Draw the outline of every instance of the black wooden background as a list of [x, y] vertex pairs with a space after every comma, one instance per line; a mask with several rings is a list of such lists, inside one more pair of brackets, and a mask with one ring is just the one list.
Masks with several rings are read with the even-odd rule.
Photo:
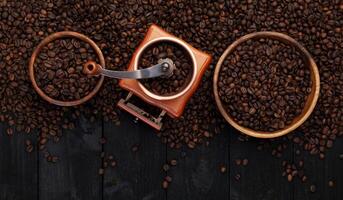
[[[336, 140], [334, 147], [329, 150], [323, 162], [317, 157], [304, 154], [299, 158], [305, 160], [305, 172], [309, 178], [306, 184], [297, 179], [290, 183], [282, 175], [281, 159], [273, 158], [268, 150], [260, 151], [255, 150], [259, 139], [251, 139], [246, 142], [240, 142], [237, 138], [240, 134], [228, 127], [211, 141], [208, 147], [200, 146], [193, 150], [185, 149], [176, 151], [166, 147], [155, 134], [153, 130], [140, 122], [135, 124], [132, 117], [122, 112], [120, 126], [100, 121], [91, 123], [84, 118], [79, 119], [77, 127], [72, 131], [65, 131], [60, 143], [48, 145], [49, 151], [60, 156], [60, 161], [56, 163], [47, 163], [41, 152], [26, 153], [24, 142], [26, 138], [37, 139], [35, 134], [28, 135], [23, 133], [17, 133], [10, 137], [5, 134], [6, 124], [0, 124], [0, 200], [114, 200], [128, 200], [135, 199], [150, 200], [155, 199], [162, 200], [166, 199], [171, 200], [231, 199], [254, 200], [305, 200], [309, 199], [338, 200], [343, 200], [343, 160], [339, 160], [339, 154], [343, 153], [343, 138]], [[100, 155], [103, 150], [114, 155], [117, 162], [117, 168], [107, 170], [103, 176], [98, 176], [98, 170], [102, 162]], [[167, 172], [162, 171], [162, 165], [168, 160], [174, 158], [178, 159], [178, 165]], [[161, 183], [167, 173], [174, 179], [167, 190], [162, 190]], [[295, 159], [295, 147], [291, 145], [286, 151], [284, 157], [291, 161]], [[236, 166], [234, 159], [249, 158], [248, 166]], [[227, 173], [221, 173], [219, 169], [220, 165], [226, 165], [228, 169]], [[335, 179], [336, 186], [332, 188], [328, 186], [328, 180]], [[102, 145], [98, 142], [101, 137], [107, 137], [107, 143]], [[316, 192], [312, 193], [309, 189], [311, 184], [316, 184]], [[130, 151], [133, 145], [139, 145], [139, 150], [135, 152]], [[238, 182], [235, 177], [238, 172], [242, 176]]]

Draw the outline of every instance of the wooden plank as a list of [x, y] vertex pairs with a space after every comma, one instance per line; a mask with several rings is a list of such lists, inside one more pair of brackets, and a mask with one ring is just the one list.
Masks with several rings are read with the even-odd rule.
[[[339, 137], [334, 143], [334, 144], [333, 148], [328, 151], [326, 155], [324, 173], [325, 179], [324, 177], [325, 183], [325, 190], [324, 188], [325, 199], [336, 200], [342, 200], [343, 198], [343, 189], [342, 191], [343, 185], [343, 161], [342, 157], [340, 160], [339, 155], [343, 154], [343, 139]], [[329, 181], [333, 181], [334, 183], [334, 187], [329, 187]]]
[[[343, 139], [337, 139], [334, 144], [333, 148], [327, 151], [326, 155], [324, 160], [320, 160], [318, 155], [310, 155], [306, 152], [301, 154], [297, 156], [297, 160], [304, 160], [304, 167], [305, 173], [308, 177], [308, 181], [306, 183], [302, 183], [298, 182], [295, 186], [295, 192], [294, 199], [311, 200], [322, 199], [339, 200], [343, 199], [343, 191], [341, 190], [343, 183], [343, 174], [342, 170], [343, 166], [343, 161], [339, 159], [339, 154], [343, 152]], [[329, 187], [327, 183], [331, 180], [335, 180], [335, 187]], [[315, 192], [310, 192], [310, 186], [315, 184]]]
[[[104, 134], [107, 139], [104, 149], [107, 154], [112, 154], [116, 160], [117, 166], [113, 169], [106, 170], [104, 177], [104, 200], [119, 200], [142, 199], [146, 200], [155, 199], [161, 200], [166, 199], [166, 193], [161, 187], [161, 182], [165, 174], [161, 169], [162, 164], [166, 161], [166, 150], [165, 146], [156, 135], [153, 129], [141, 122], [135, 123], [132, 116], [126, 113], [121, 113], [121, 123], [118, 127], [112, 123], [104, 123]], [[136, 152], [132, 151], [132, 146], [138, 146], [138, 150]]]
[[100, 120], [94, 123], [91, 123], [83, 117], [80, 117], [75, 129], [66, 131], [64, 131], [61, 140], [56, 144], [49, 144], [48, 149], [52, 154], [60, 156], [60, 160], [56, 163], [50, 163], [45, 160], [44, 155], [40, 152], [39, 163], [39, 199], [42, 200], [78, 199], [87, 200], [102, 199], [102, 177], [98, 175], [98, 171], [101, 165], [101, 146], [99, 142], [102, 135], [102, 128]]
[[172, 167], [168, 172], [168, 176], [172, 176], [172, 181], [167, 190], [167, 199], [174, 200], [180, 199], [185, 200], [191, 200], [195, 199], [199, 200], [206, 199], [229, 199], [229, 178], [228, 171], [224, 173], [220, 173], [220, 167], [225, 165], [228, 169], [229, 161], [229, 135], [227, 131], [224, 132], [214, 137], [210, 142], [209, 146], [204, 145], [198, 146], [194, 149], [189, 149], [186, 147], [182, 150], [176, 150], [168, 149], [167, 152], [168, 161], [175, 159], [179, 162], [176, 167]]
[[25, 139], [31, 139], [34, 143], [36, 139], [36, 135], [32, 133], [30, 135], [23, 133], [14, 132], [13, 136], [9, 137], [6, 133], [7, 126], [3, 124], [0, 124], [0, 144], [1, 148], [0, 155], [0, 199], [3, 200], [11, 199], [20, 200], [33, 200], [37, 199], [37, 154], [34, 152], [28, 154], [25, 150]]
[[[257, 199], [272, 200], [276, 199], [281, 200], [288, 200], [292, 199], [293, 188], [291, 184], [288, 183], [285, 177], [282, 177], [282, 159], [278, 159], [271, 155], [271, 146], [261, 151], [257, 151], [257, 146], [262, 142], [267, 144], [270, 142], [273, 146], [277, 146], [279, 142], [277, 141], [273, 141], [251, 138], [247, 141], [241, 141], [238, 137], [243, 138], [242, 135], [235, 130], [231, 130], [230, 135], [230, 200], [246, 200]], [[288, 147], [284, 152], [282, 157], [287, 159], [292, 160], [292, 147]], [[237, 165], [236, 160], [243, 160], [244, 158], [248, 159], [248, 163], [245, 167], [241, 164]], [[238, 181], [236, 176], [240, 176]]]

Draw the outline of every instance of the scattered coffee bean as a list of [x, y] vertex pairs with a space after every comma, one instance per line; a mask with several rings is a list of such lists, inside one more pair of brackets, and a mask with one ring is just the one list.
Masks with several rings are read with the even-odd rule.
[[165, 180], [170, 183], [171, 181], [172, 183], [172, 177], [171, 176], [167, 176], [166, 175]]
[[235, 180], [238, 181], [240, 180], [241, 176], [240, 174], [236, 174], [235, 176]]
[[170, 163], [172, 166], [176, 166], [177, 164], [177, 160], [174, 159], [170, 161]]
[[236, 165], [241, 165], [242, 161], [241, 159], [236, 159], [235, 161]]
[[247, 160], [249, 159], [243, 159], [242, 165], [245, 166], [247, 166], [249, 161]]
[[221, 173], [225, 173], [227, 169], [226, 166], [222, 165], [220, 167], [220, 171]]
[[32, 152], [34, 148], [33, 145], [29, 144], [31, 145], [27, 145], [26, 148], [26, 152], [31, 153]]
[[99, 175], [104, 175], [104, 170], [105, 172], [104, 168], [100, 168], [98, 172]]
[[166, 173], [170, 168], [171, 167], [167, 164], [164, 164], [162, 168]]
[[116, 165], [116, 161], [111, 161], [111, 167], [115, 167]]
[[138, 151], [139, 147], [140, 146], [136, 144], [132, 146], [131, 149], [132, 152], [135, 153]]
[[167, 189], [169, 185], [169, 182], [166, 180], [165, 179], [162, 183], [162, 187], [163, 189]]
[[101, 137], [99, 141], [100, 144], [106, 144], [107, 140], [105, 139], [107, 138]]
[[8, 136], [12, 136], [14, 131], [13, 130], [12, 128], [8, 128], [7, 131], [6, 131]]
[[316, 186], [315, 185], [311, 185], [310, 188], [310, 190], [313, 194], [316, 190]]

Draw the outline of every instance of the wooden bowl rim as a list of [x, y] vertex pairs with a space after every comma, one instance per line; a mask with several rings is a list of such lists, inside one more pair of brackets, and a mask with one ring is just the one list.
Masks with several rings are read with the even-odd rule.
[[29, 63], [29, 76], [33, 86], [35, 90], [42, 98], [50, 103], [60, 106], [74, 106], [79, 105], [87, 101], [93, 97], [99, 90], [104, 80], [104, 76], [101, 76], [97, 84], [89, 94], [81, 98], [81, 99], [69, 101], [65, 101], [54, 99], [48, 96], [38, 85], [35, 78], [34, 65], [35, 60], [38, 55], [44, 46], [53, 41], [58, 39], [72, 37], [79, 39], [91, 45], [94, 50], [98, 56], [101, 66], [105, 69], [105, 60], [101, 50], [93, 40], [86, 36], [77, 32], [69, 31], [58, 32], [54, 33], [43, 39], [35, 49], [32, 54]]
[[[318, 99], [320, 91], [320, 78], [318, 69], [316, 64], [314, 60], [310, 54], [301, 44], [291, 37], [283, 33], [267, 31], [261, 32], [256, 32], [245, 35], [238, 39], [229, 46], [224, 52], [216, 65], [213, 81], [213, 85], [214, 93], [216, 104], [220, 112], [227, 122], [235, 128], [241, 132], [247, 135], [258, 138], [273, 138], [282, 136], [294, 130], [300, 126], [310, 115], [314, 109]], [[222, 64], [227, 56], [232, 53], [235, 48], [242, 43], [253, 38], [270, 38], [274, 39], [279, 40], [295, 47], [304, 55], [305, 63], [309, 65], [311, 74], [312, 84], [311, 93], [309, 94], [304, 107], [302, 113], [294, 119], [292, 123], [284, 128], [273, 132], [260, 131], [256, 131], [245, 127], [240, 125], [231, 118], [227, 113], [223, 106], [218, 93], [218, 86], [217, 86], [219, 74]]]

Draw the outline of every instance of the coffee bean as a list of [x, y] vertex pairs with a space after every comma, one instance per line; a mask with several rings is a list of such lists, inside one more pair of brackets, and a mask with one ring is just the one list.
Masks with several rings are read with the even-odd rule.
[[107, 140], [105, 139], [107, 138], [101, 137], [99, 141], [100, 144], [106, 144]]
[[102, 167], [106, 169], [108, 166], [108, 162], [106, 161], [104, 161], [102, 166], [104, 166]]
[[243, 159], [242, 165], [245, 166], [247, 166], [249, 161], [247, 160], [249, 159]]
[[162, 187], [163, 189], [167, 189], [169, 185], [168, 181], [166, 180], [165, 179], [162, 183]]
[[225, 173], [227, 169], [226, 170], [226, 166], [222, 165], [220, 167], [220, 171], [221, 173]]
[[240, 180], [241, 176], [240, 174], [236, 174], [235, 176], [235, 180], [238, 181]]
[[177, 160], [174, 159], [170, 161], [170, 163], [172, 166], [176, 166], [177, 164]]
[[241, 165], [242, 161], [241, 159], [236, 159], [235, 161], [236, 165]]
[[7, 131], [6, 131], [8, 136], [12, 136], [14, 132], [12, 128], [8, 128]]
[[54, 156], [52, 156], [52, 160], [50, 160], [54, 163], [58, 162], [59, 158], [60, 157]]
[[116, 165], [116, 161], [112, 161], [111, 163], [111, 167], [115, 167]]
[[29, 144], [31, 145], [27, 145], [26, 148], [26, 152], [31, 153], [32, 152], [34, 148], [33, 145]]
[[98, 172], [99, 175], [104, 175], [104, 169], [102, 168], [100, 168]]
[[311, 185], [310, 188], [310, 190], [313, 194], [316, 190], [316, 186], [315, 185]]
[[172, 177], [168, 176], [167, 177], [166, 175], [165, 180], [170, 183], [171, 181], [172, 183]]
[[162, 168], [166, 173], [170, 168], [171, 167], [167, 164], [164, 164]]
[[131, 151], [135, 153], [136, 152], [138, 151], [139, 147], [140, 146], [136, 144], [131, 147]]

